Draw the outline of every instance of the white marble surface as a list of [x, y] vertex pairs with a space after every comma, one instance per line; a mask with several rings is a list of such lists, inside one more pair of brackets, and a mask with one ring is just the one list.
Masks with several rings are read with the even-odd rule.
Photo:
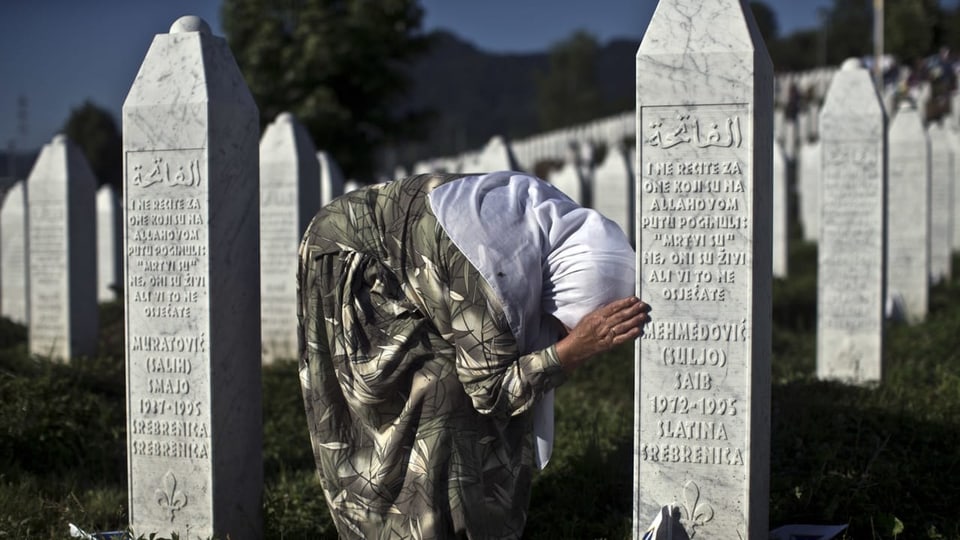
[[125, 178], [124, 202], [127, 405], [129, 520], [135, 534], [168, 536], [175, 532], [183, 538], [261, 538], [262, 470], [261, 354], [259, 304], [258, 111], [226, 42], [208, 32], [186, 31], [208, 25], [182, 20], [172, 26], [177, 32], [155, 36], [124, 104], [122, 113]]
[[518, 170], [519, 166], [517, 163], [509, 144], [503, 136], [494, 136], [484, 147], [473, 162], [462, 172], [471, 173], [490, 172], [504, 170]]
[[956, 157], [950, 144], [946, 130], [941, 123], [930, 123], [927, 128], [931, 152], [931, 195], [930, 264], [931, 280], [935, 284], [952, 276], [952, 264], [951, 251], [954, 214], [953, 200], [955, 188], [954, 171], [954, 161]]
[[774, 277], [784, 279], [788, 277], [789, 259], [789, 218], [788, 205], [789, 197], [787, 177], [787, 159], [784, 152], [779, 143], [774, 143], [773, 148], [773, 195], [772, 199], [773, 227], [772, 231], [773, 237], [772, 272]]
[[63, 135], [57, 135], [42, 150], [27, 180], [28, 235], [29, 347], [30, 353], [65, 360], [79, 356], [95, 354], [97, 345], [98, 315], [96, 296], [95, 178], [81, 150]]
[[768, 534], [771, 297], [773, 89], [772, 66], [745, 1], [660, 0], [637, 54], [637, 189], [638, 287], [641, 297], [652, 306], [653, 319], [638, 347], [635, 404], [635, 457], [634, 538], [638, 538], [662, 505], [677, 505], [688, 533], [697, 538], [763, 538]]
[[[910, 322], [920, 322], [927, 316], [929, 301], [929, 275], [930, 177], [930, 151], [929, 142], [919, 113], [913, 105], [904, 102], [891, 122], [888, 133], [887, 252], [887, 304], [888, 315], [903, 318]], [[891, 313], [894, 306], [899, 313]]]
[[821, 149], [819, 140], [803, 144], [800, 150], [797, 168], [798, 174], [799, 215], [801, 223], [804, 240], [816, 243], [819, 231], [819, 197], [821, 166]]
[[5, 192], [0, 210], [0, 314], [15, 322], [26, 325], [28, 321], [28, 275], [26, 191], [24, 181], [18, 181]]
[[[345, 180], [341, 169], [331, 155], [324, 151], [317, 151], [316, 156], [319, 165], [320, 175], [321, 205], [322, 207], [336, 198], [344, 194], [344, 188]], [[398, 168], [393, 179], [397, 179], [404, 178], [406, 175], [402, 168]]]
[[547, 179], [549, 183], [553, 185], [573, 200], [579, 204], [584, 205], [586, 196], [586, 183], [579, 166], [573, 160], [567, 160], [560, 169], [551, 172]]
[[261, 336], [264, 363], [272, 363], [278, 360], [292, 360], [298, 357], [296, 281], [299, 243], [308, 224], [320, 207], [321, 195], [321, 174], [315, 146], [304, 126], [291, 113], [281, 113], [276, 120], [267, 126], [260, 141], [260, 190]]
[[883, 106], [876, 92], [869, 72], [861, 67], [856, 60], [847, 60], [831, 82], [821, 114], [822, 172], [818, 261], [818, 278], [817, 375], [821, 378], [860, 384], [878, 382], [882, 374], [884, 291], [884, 207], [886, 134]]
[[635, 181], [628, 155], [621, 147], [617, 146], [609, 149], [604, 159], [594, 171], [592, 186], [592, 207], [599, 212], [616, 223], [630, 240], [634, 242], [635, 229], [633, 225], [635, 213]]
[[122, 266], [121, 262], [122, 244], [122, 212], [119, 199], [114, 189], [109, 185], [103, 185], [96, 194], [97, 270], [97, 302], [109, 302], [118, 299], [117, 293], [122, 287]]

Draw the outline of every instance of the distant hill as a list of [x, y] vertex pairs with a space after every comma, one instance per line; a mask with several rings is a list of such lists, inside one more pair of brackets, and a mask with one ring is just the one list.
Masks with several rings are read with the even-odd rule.
[[[485, 52], [447, 31], [436, 31], [430, 34], [432, 47], [412, 68], [413, 86], [406, 107], [432, 110], [434, 114], [428, 139], [423, 144], [412, 144], [398, 149], [400, 161], [406, 163], [425, 158], [454, 154], [481, 146], [494, 135], [499, 134], [512, 138], [519, 138], [540, 132], [535, 106], [537, 73], [546, 73], [549, 53], [507, 54]], [[638, 41], [615, 40], [601, 46], [597, 60], [597, 80], [611, 114], [632, 108], [635, 81], [634, 62]]]

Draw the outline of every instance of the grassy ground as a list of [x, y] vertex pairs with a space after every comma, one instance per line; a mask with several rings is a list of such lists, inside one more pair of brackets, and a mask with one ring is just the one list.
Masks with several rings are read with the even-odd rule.
[[[816, 249], [808, 244], [796, 244], [791, 255], [791, 279], [775, 283], [774, 305], [773, 408], [770, 511], [771, 528], [788, 523], [849, 523], [847, 538], [960, 538], [960, 285], [960, 278], [934, 289], [929, 321], [913, 327], [892, 326], [887, 330], [885, 382], [872, 390], [820, 382], [814, 379], [815, 357]], [[116, 530], [126, 523], [124, 400], [120, 305], [104, 305], [101, 357], [62, 366], [26, 356], [23, 328], [0, 320], [0, 539], [64, 539], [70, 521], [89, 531]], [[590, 363], [557, 392], [557, 446], [550, 467], [536, 479], [526, 537], [532, 539], [618, 539], [630, 537], [632, 469], [633, 352], [629, 346]], [[265, 488], [264, 517], [268, 539], [336, 538], [314, 474], [294, 364], [287, 363], [264, 369]]]

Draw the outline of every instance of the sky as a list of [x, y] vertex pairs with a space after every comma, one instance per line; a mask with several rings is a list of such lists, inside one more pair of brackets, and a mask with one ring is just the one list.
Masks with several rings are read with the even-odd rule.
[[[123, 102], [155, 34], [166, 33], [177, 18], [188, 14], [202, 16], [218, 35], [222, 35], [219, 19], [220, 0], [0, 0], [0, 147], [7, 149], [12, 141], [18, 149], [36, 149], [50, 140], [65, 122], [71, 111], [88, 100], [112, 112], [118, 125]], [[654, 0], [420, 0], [425, 12], [422, 28], [427, 31], [443, 27], [484, 50], [501, 53], [546, 51], [551, 45], [570, 36], [576, 30], [586, 30], [603, 43], [613, 38], [640, 39], [657, 4]], [[776, 14], [781, 35], [818, 26], [817, 9], [831, 5], [832, 0], [764, 0]], [[21, 97], [26, 97], [25, 123], [21, 122], [24, 110]]]

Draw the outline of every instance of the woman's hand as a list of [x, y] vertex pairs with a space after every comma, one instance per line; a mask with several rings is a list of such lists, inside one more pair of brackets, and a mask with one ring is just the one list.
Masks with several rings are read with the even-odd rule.
[[581, 365], [592, 356], [609, 350], [618, 345], [637, 338], [642, 335], [644, 325], [651, 320], [649, 315], [650, 307], [634, 295], [605, 305], [586, 315], [556, 346], [557, 355], [564, 370], [568, 374]]

